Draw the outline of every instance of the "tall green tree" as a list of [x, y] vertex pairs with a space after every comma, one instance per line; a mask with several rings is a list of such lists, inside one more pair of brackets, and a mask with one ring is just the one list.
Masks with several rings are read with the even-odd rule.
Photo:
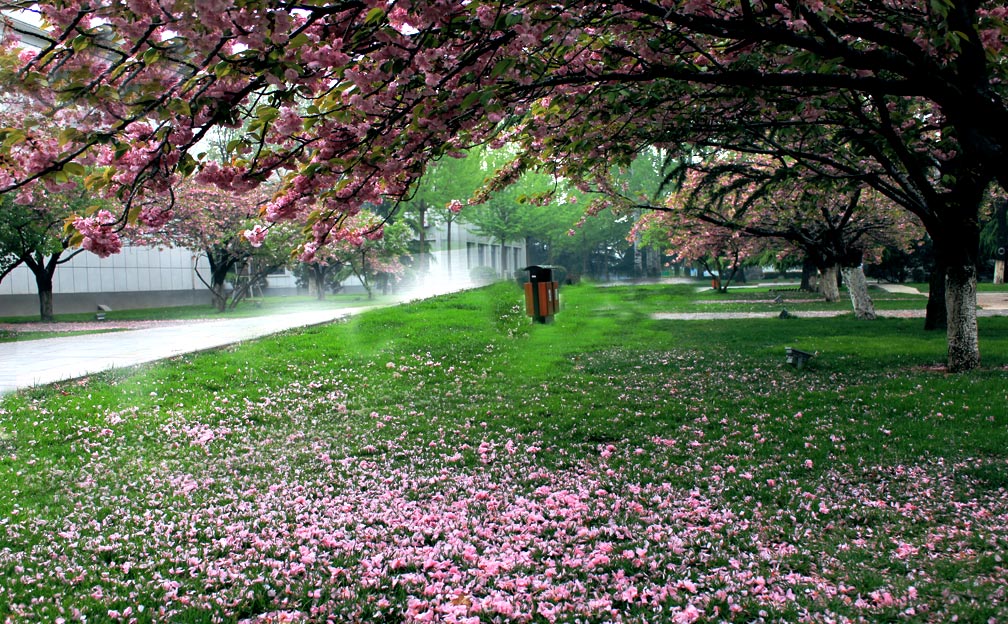
[[480, 149], [455, 157], [445, 156], [429, 165], [412, 194], [401, 206], [400, 210], [405, 221], [418, 237], [417, 248], [413, 251], [416, 255], [416, 267], [421, 274], [425, 274], [429, 269], [431, 247], [426, 238], [428, 227], [441, 223], [446, 225], [446, 258], [448, 276], [452, 273], [451, 258], [453, 226], [464, 219], [460, 214], [464, 203], [483, 185], [486, 172], [483, 163], [485, 151]]
[[[102, 244], [86, 248], [81, 246], [81, 238], [77, 231], [67, 225], [75, 220], [88, 221], [94, 226], [99, 222], [110, 223], [116, 220], [111, 213], [97, 208], [89, 194], [80, 185], [60, 192], [42, 192], [39, 188], [29, 203], [21, 204], [8, 194], [0, 194], [0, 281], [18, 266], [25, 266], [33, 275], [37, 291], [40, 319], [45, 322], [54, 321], [54, 277], [57, 269], [88, 249], [103, 257], [118, 251], [121, 244], [118, 234], [108, 228], [101, 237]], [[79, 216], [88, 213], [96, 213], [88, 217]]]

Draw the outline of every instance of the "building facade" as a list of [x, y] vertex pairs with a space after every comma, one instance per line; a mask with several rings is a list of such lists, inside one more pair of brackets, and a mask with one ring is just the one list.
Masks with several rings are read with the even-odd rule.
[[525, 241], [507, 241], [503, 246], [498, 242], [481, 236], [466, 224], [453, 223], [451, 229], [451, 237], [449, 241], [447, 225], [439, 224], [428, 227], [426, 235], [430, 250], [426, 271], [419, 267], [418, 273], [426, 276], [425, 281], [433, 291], [435, 284], [450, 282], [460, 288], [478, 285], [494, 279], [510, 279], [527, 265]]
[[[100, 304], [113, 310], [188, 305], [210, 305], [212, 301], [209, 291], [201, 280], [200, 275], [209, 281], [209, 268], [205, 256], [186, 249], [172, 248], [168, 249], [137, 246], [124, 246], [121, 252], [103, 259], [89, 252], [80, 253], [56, 269], [53, 279], [53, 301], [55, 314], [95, 311]], [[22, 264], [0, 282], [0, 316], [30, 316], [38, 313], [38, 298], [34, 275]], [[288, 270], [267, 277], [268, 294], [291, 294], [297, 291], [295, 278]]]
[[[100, 304], [114, 310], [189, 305], [211, 305], [211, 295], [199, 275], [209, 280], [209, 268], [205, 256], [188, 249], [125, 246], [119, 254], [101, 258], [89, 252], [79, 253], [56, 269], [53, 282], [53, 306], [56, 314], [96, 311]], [[501, 245], [477, 234], [464, 224], [453, 224], [449, 243], [447, 227], [442, 224], [427, 228], [429, 251], [426, 270], [417, 265], [422, 261], [415, 257], [412, 273], [398, 291], [410, 297], [423, 297], [480, 285], [495, 279], [511, 279], [527, 265], [525, 244], [510, 242]], [[22, 264], [0, 282], [0, 317], [31, 316], [38, 314], [38, 298], [34, 275]], [[268, 276], [264, 295], [289, 295], [308, 292], [300, 289], [292, 272], [284, 270]], [[363, 291], [354, 277], [344, 283], [344, 292]]]

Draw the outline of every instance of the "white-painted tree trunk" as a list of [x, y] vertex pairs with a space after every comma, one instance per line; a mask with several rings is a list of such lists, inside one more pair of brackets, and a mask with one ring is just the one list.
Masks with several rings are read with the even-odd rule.
[[994, 269], [994, 275], [993, 284], [1005, 284], [1005, 260], [995, 260]]
[[863, 270], [863, 266], [860, 265], [856, 267], [842, 267], [841, 271], [850, 296], [856, 318], [863, 320], [874, 320], [876, 316], [874, 305], [872, 300], [868, 292], [868, 284]]
[[959, 372], [979, 367], [980, 359], [978, 335], [976, 295], [976, 271], [974, 266], [966, 267], [949, 267], [946, 280], [947, 334], [948, 342], [948, 354], [947, 367], [950, 372]]
[[825, 300], [829, 302], [838, 301], [840, 297], [839, 292], [837, 277], [839, 267], [836, 265], [831, 265], [823, 272], [819, 281], [819, 290]]

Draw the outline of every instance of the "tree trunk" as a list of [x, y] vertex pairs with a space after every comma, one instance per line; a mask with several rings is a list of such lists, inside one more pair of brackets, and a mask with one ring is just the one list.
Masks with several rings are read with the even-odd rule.
[[642, 251], [635, 237], [632, 245], [633, 251], [634, 266], [633, 271], [634, 271], [633, 278], [638, 279], [644, 275], [644, 268]]
[[506, 268], [506, 253], [505, 242], [501, 239], [500, 250], [500, 273], [501, 277], [505, 278], [507, 277]]
[[323, 301], [325, 298], [325, 269], [320, 265], [314, 265], [310, 268], [312, 279], [312, 283], [315, 289], [315, 296], [318, 301]]
[[214, 280], [211, 285], [210, 291], [211, 291], [214, 306], [217, 312], [224, 312], [227, 304], [227, 299], [226, 286], [224, 281], [220, 281]]
[[661, 258], [659, 249], [655, 246], [651, 246], [646, 249], [648, 261], [648, 274], [652, 277], [661, 277]]
[[816, 273], [817, 269], [814, 263], [807, 258], [803, 261], [802, 270], [802, 275], [800, 289], [805, 292], [818, 292], [818, 288], [816, 283]]
[[821, 276], [819, 286], [820, 292], [826, 301], [831, 302], [838, 301], [840, 297], [838, 283], [838, 265], [833, 264], [826, 267]]
[[40, 318], [42, 322], [54, 322], [53, 292], [53, 276], [58, 265], [60, 253], [54, 254], [47, 262], [41, 254], [36, 252], [23, 255], [22, 260], [32, 273], [35, 278], [39, 303]]
[[40, 317], [42, 322], [54, 322], [53, 294], [51, 280], [47, 288], [43, 288], [40, 284], [38, 288], [38, 294], [40, 310]]
[[874, 305], [872, 300], [868, 292], [868, 285], [864, 273], [862, 264], [855, 267], [842, 267], [841, 270], [843, 277], [848, 289], [856, 318], [863, 320], [874, 320], [876, 316]]
[[1005, 249], [1008, 248], [1008, 200], [1003, 200], [997, 203], [994, 214], [995, 230], [994, 245], [997, 251], [995, 253], [996, 257], [994, 265], [994, 284], [1005, 284]]
[[964, 266], [949, 266], [946, 278], [946, 293], [948, 352], [947, 368], [951, 372], [960, 372], [977, 368], [980, 364], [976, 299], [976, 266], [970, 263]]
[[452, 276], [452, 235], [451, 237], [453, 219], [448, 219], [446, 225], [447, 227], [446, 232], [447, 236], [446, 241], [446, 258], [447, 274], [450, 280]]
[[227, 309], [228, 297], [226, 290], [226, 281], [228, 271], [237, 264], [237, 260], [231, 256], [226, 249], [211, 246], [203, 250], [208, 262], [210, 274], [209, 282], [196, 270], [196, 274], [202, 283], [207, 287], [211, 294], [214, 306], [217, 312], [223, 312]]
[[361, 253], [361, 271], [354, 270], [355, 273], [360, 283], [366, 290], [368, 300], [373, 300], [373, 289], [367, 278], [367, 260], [366, 251]]
[[424, 202], [420, 202], [418, 213], [419, 256], [418, 260], [419, 272], [421, 276], [425, 276], [429, 270], [427, 254], [426, 231], [426, 216], [427, 208]]
[[924, 329], [928, 331], [946, 329], [948, 318], [946, 308], [946, 272], [945, 264], [940, 258], [936, 258], [929, 280], [929, 290]]

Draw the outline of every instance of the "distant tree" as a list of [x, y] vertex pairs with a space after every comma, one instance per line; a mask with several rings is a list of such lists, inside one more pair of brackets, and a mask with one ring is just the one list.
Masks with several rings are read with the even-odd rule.
[[504, 276], [506, 244], [515, 241], [524, 241], [532, 218], [532, 204], [544, 204], [555, 182], [540, 174], [525, 174], [520, 162], [513, 160], [513, 149], [483, 152], [483, 166], [486, 171], [495, 173], [486, 180], [482, 186], [475, 190], [469, 201], [470, 205], [461, 213], [464, 220], [473, 227], [478, 234], [497, 242], [499, 246], [499, 256], [498, 274]]
[[651, 211], [645, 214], [635, 225], [631, 236], [655, 244], [665, 240], [667, 252], [677, 260], [700, 265], [712, 278], [712, 289], [725, 293], [744, 267], [763, 255], [768, 245], [767, 240], [728, 225], [713, 223], [699, 219], [685, 209], [675, 208], [664, 212]]
[[627, 238], [634, 220], [626, 215], [617, 214], [608, 206], [590, 207], [591, 216], [586, 219], [584, 206], [588, 197], [573, 190], [566, 200], [561, 199], [552, 205], [550, 214], [537, 215], [537, 226], [529, 230], [538, 236], [544, 237], [549, 255], [548, 263], [565, 265], [572, 276], [590, 276], [602, 280], [609, 280], [614, 269], [626, 262], [632, 246]]
[[[267, 229], [259, 215], [269, 196], [264, 188], [242, 194], [222, 190], [216, 187], [191, 181], [178, 187], [169, 202], [160, 206], [166, 222], [157, 229], [137, 228], [133, 236], [138, 243], [152, 246], [161, 245], [198, 250], [208, 262], [209, 274], [195, 273], [210, 292], [214, 306], [220, 312], [234, 308], [262, 284], [265, 276], [288, 264], [300, 237], [295, 228], [275, 225]], [[233, 287], [227, 287], [229, 280]]]
[[822, 276], [820, 288], [827, 301], [839, 299], [838, 273], [842, 273], [858, 318], [875, 318], [874, 307], [868, 292], [863, 267], [866, 254], [877, 256], [887, 247], [906, 248], [924, 236], [923, 228], [905, 211], [900, 209], [886, 198], [856, 182], [812, 174], [809, 170], [762, 157], [721, 152], [705, 161], [699, 160], [684, 165], [683, 185], [667, 200], [673, 222], [691, 218], [756, 237], [775, 239], [798, 251], [818, 268]]
[[386, 292], [405, 275], [406, 267], [404, 260], [409, 259], [409, 229], [401, 223], [392, 223], [382, 226], [379, 219], [365, 211], [355, 217], [352, 226], [360, 232], [357, 236], [345, 238], [336, 244], [337, 248], [343, 247], [349, 259], [349, 265], [353, 273], [366, 291], [369, 300], [373, 298], [375, 286]]
[[385, 292], [404, 277], [410, 257], [409, 243], [413, 233], [409, 225], [401, 221], [393, 222], [371, 210], [362, 210], [341, 224], [338, 237], [328, 242], [327, 246], [317, 249], [311, 249], [312, 242], [307, 244], [308, 249], [302, 249], [300, 256], [301, 262], [326, 267], [337, 276], [354, 276], [365, 290], [369, 299], [373, 299], [375, 287], [380, 288]]
[[420, 180], [417, 194], [426, 198], [430, 205], [430, 212], [436, 221], [446, 225], [446, 233], [445, 260], [448, 277], [452, 275], [452, 233], [453, 225], [466, 221], [463, 212], [468, 199], [482, 186], [486, 174], [481, 165], [480, 150], [475, 150], [461, 157], [444, 156], [433, 164]]
[[348, 263], [335, 256], [331, 252], [332, 247], [326, 247], [310, 261], [294, 263], [293, 271], [299, 284], [304, 287], [320, 301], [324, 300], [327, 292], [337, 293], [342, 289], [344, 280], [352, 274], [352, 270]]
[[[0, 281], [18, 266], [25, 266], [34, 276], [39, 302], [40, 319], [45, 322], [54, 321], [54, 277], [57, 269], [85, 251], [90, 251], [103, 258], [118, 251], [122, 244], [119, 236], [111, 227], [117, 219], [109, 210], [100, 209], [102, 202], [95, 202], [83, 188], [76, 186], [64, 191], [50, 192], [41, 187], [35, 187], [27, 204], [18, 203], [27, 200], [23, 195], [16, 199], [7, 194], [0, 194]], [[80, 232], [86, 232], [91, 235], [85, 239]], [[75, 230], [67, 224], [75, 224]]]

